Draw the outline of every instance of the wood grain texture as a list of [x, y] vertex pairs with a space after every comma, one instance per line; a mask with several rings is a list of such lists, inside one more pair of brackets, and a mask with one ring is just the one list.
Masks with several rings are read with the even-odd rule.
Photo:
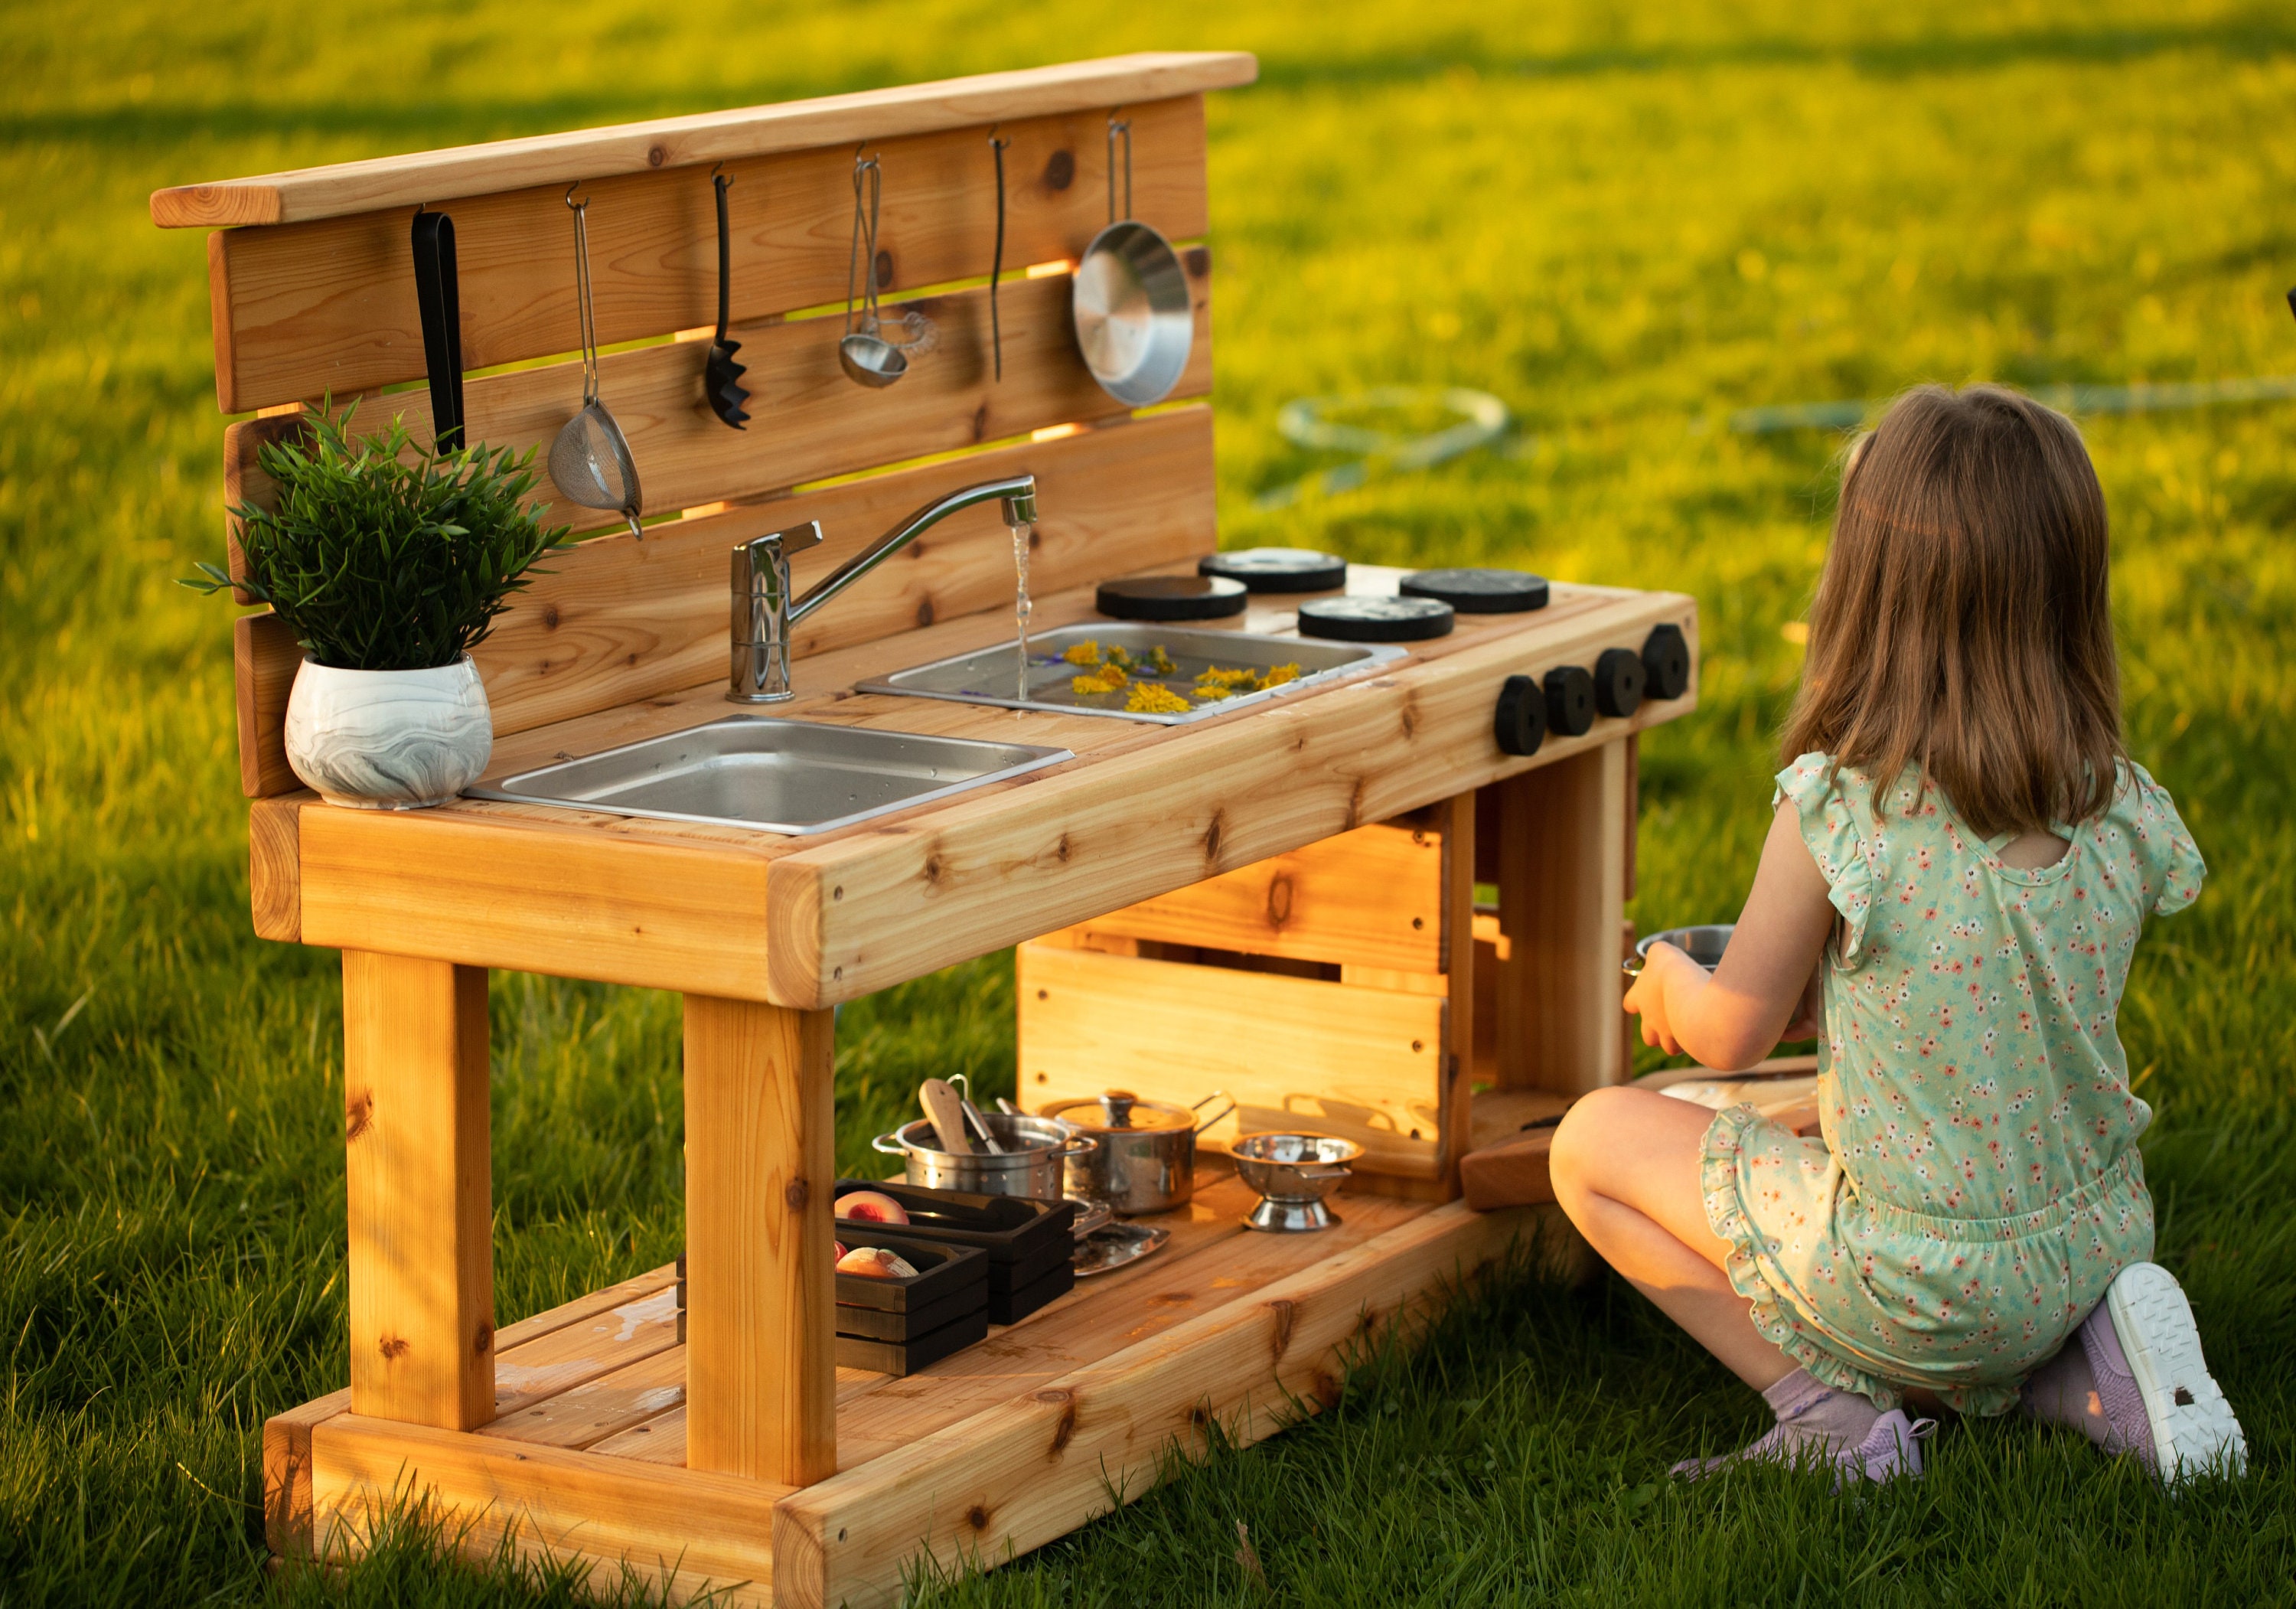
[[485, 144], [157, 190], [151, 198], [152, 217], [160, 227], [215, 227], [285, 223], [538, 186], [660, 170], [1165, 99], [1251, 83], [1258, 63], [1247, 53], [1146, 53]]
[[[275, 227], [227, 231], [210, 238], [218, 404], [226, 414], [419, 380], [426, 374], [411, 261], [408, 209], [395, 208]], [[718, 277], [712, 167], [655, 170], [585, 181], [598, 341], [605, 347], [715, 324]], [[570, 221], [562, 182], [466, 198], [454, 204], [463, 362], [468, 371], [568, 353], [579, 347]], [[728, 161], [732, 318], [742, 324], [843, 300], [847, 293], [855, 147], [842, 144]], [[882, 291], [890, 295], [988, 275], [996, 246], [996, 166], [985, 128], [974, 127], [872, 143], [885, 180], [879, 235]], [[1002, 123], [1006, 173], [1005, 274], [1016, 277], [1027, 266], [1078, 258], [1107, 218], [1105, 115], [1085, 111]], [[1207, 230], [1202, 99], [1188, 96], [1126, 108], [1133, 127], [1134, 215], [1176, 240], [1199, 239]]]
[[1432, 973], [1441, 969], [1445, 846], [1439, 834], [1381, 824], [1357, 829], [1095, 918], [1088, 925], [1093, 932], [1276, 956]]
[[250, 886], [254, 930], [258, 937], [287, 942], [297, 942], [301, 937], [299, 817], [302, 805], [318, 801], [308, 791], [252, 801], [250, 812]]
[[774, 1605], [773, 1508], [790, 1489], [751, 1479], [590, 1457], [581, 1453], [343, 1415], [314, 1427], [312, 1452], [319, 1546], [355, 1555], [365, 1550], [374, 1523], [407, 1492], [426, 1492], [455, 1518], [448, 1541], [476, 1559], [490, 1559], [506, 1539], [521, 1559], [598, 1563], [603, 1581], [617, 1580], [621, 1561], [660, 1584], [672, 1602], [684, 1602], [716, 1588], [716, 1605]]
[[[284, 1558], [313, 1557], [313, 1493], [310, 1461], [312, 1427], [351, 1410], [351, 1391], [346, 1388], [266, 1418], [262, 1438], [266, 1543], [274, 1555]], [[496, 1334], [497, 1384], [505, 1365], [515, 1365], [522, 1348], [564, 1328], [651, 1296], [675, 1285], [675, 1264], [665, 1266], [502, 1327]]]
[[353, 949], [343, 956], [351, 1391], [356, 1411], [371, 1416], [465, 1431], [493, 1416], [495, 1345], [492, 1281], [487, 980], [482, 969]]
[[835, 1471], [832, 1021], [828, 1012], [800, 1013], [688, 993], [684, 1027], [686, 1157], [688, 1462], [693, 1467], [800, 1487]]
[[945, 1570], [986, 1567], [1038, 1547], [1151, 1489], [1169, 1449], [1201, 1457], [1206, 1425], [1216, 1418], [1236, 1441], [1248, 1444], [1270, 1433], [1303, 1407], [1312, 1411], [1337, 1400], [1343, 1365], [1351, 1350], [1391, 1326], [1408, 1332], [1440, 1302], [1443, 1290], [1505, 1253], [1537, 1221], [1531, 1212], [1475, 1213], [1456, 1203], [1421, 1212], [1402, 1225], [1205, 1314], [783, 1499], [775, 1515], [776, 1587], [783, 1605], [890, 1605], [922, 1553]]
[[[1115, 909], [1529, 769], [1553, 765], [1694, 707], [1695, 687], [1677, 701], [1644, 702], [1631, 721], [1603, 718], [1582, 738], [1553, 738], [1530, 759], [1503, 755], [1492, 737], [1490, 705], [1506, 675], [1590, 662], [1602, 647], [1636, 644], [1661, 619], [1694, 629], [1694, 604], [1680, 595], [1611, 593], [1574, 612], [1559, 589], [1551, 621], [1466, 640], [1454, 651], [1182, 733], [1170, 751], [1160, 743], [1040, 776], [1018, 794], [958, 798], [922, 821], [867, 824], [818, 845], [799, 847], [775, 859], [767, 963], [770, 997], [783, 1004], [819, 1007]], [[1599, 831], [1613, 858], [1620, 841], [1613, 812]]]
[[567, 811], [561, 822], [496, 821], [483, 811], [372, 812], [314, 803], [300, 816], [302, 941], [320, 947], [357, 948], [668, 989], [705, 988], [727, 995], [764, 992], [758, 962], [766, 940], [766, 861], [751, 849], [625, 840], [613, 830], [624, 823]]
[[1206, 1142], [1221, 1145], [1237, 1134], [1303, 1129], [1354, 1140], [1365, 1147], [1365, 1172], [1430, 1177], [1439, 1172], [1446, 1001], [1441, 997], [1353, 987], [1341, 983], [1027, 944], [1018, 953], [1020, 1098], [1030, 1110], [1115, 1088], [1186, 1106], [1224, 1089], [1240, 1104], [1236, 1113], [1206, 1129]]
[[303, 654], [290, 628], [266, 612], [237, 617], [233, 623], [236, 727], [242, 791], [251, 800], [291, 792], [304, 786], [287, 762], [283, 735], [286, 709]]
[[1501, 1082], [1573, 1094], [1619, 1081], [1625, 1076], [1619, 1025], [1624, 983], [1618, 964], [1624, 883], [1625, 747], [1615, 741], [1502, 784], [1499, 916], [1511, 944], [1498, 993], [1498, 1065]]
[[[936, 349], [917, 357], [899, 384], [873, 391], [845, 375], [836, 354], [840, 322], [832, 317], [737, 326], [752, 420], [742, 431], [728, 430], [706, 407], [701, 384], [709, 343], [681, 341], [608, 354], [600, 360], [600, 392], [628, 440], [650, 517], [718, 502], [751, 499], [796, 485], [997, 441], [1056, 425], [1119, 417], [1129, 412], [1099, 387], [1085, 367], [1071, 327], [1068, 275], [1009, 283], [1001, 293], [1005, 378], [992, 375], [987, 290], [970, 290], [914, 301], [939, 326]], [[559, 497], [545, 469], [551, 442], [582, 406], [582, 365], [576, 361], [473, 378], [464, 387], [469, 439], [537, 454], [547, 520], [581, 532], [620, 526], [620, 517]], [[1196, 300], [1196, 338], [1174, 398], [1201, 397], [1210, 390], [1210, 252], [1193, 247], [1181, 256]], [[268, 507], [275, 492], [255, 462], [255, 442], [277, 431], [270, 420], [255, 420], [227, 428], [225, 451], [247, 501]], [[401, 417], [417, 443], [433, 434], [427, 391], [366, 398], [354, 420], [354, 431], [372, 432]]]
[[1474, 936], [1474, 872], [1477, 825], [1476, 795], [1472, 792], [1442, 801], [1438, 820], [1441, 858], [1441, 964], [1449, 982], [1439, 1078], [1437, 1168], [1446, 1200], [1458, 1190], [1458, 1162], [1472, 1146], [1472, 1088], [1477, 1027], [1478, 992], [1474, 973], [1478, 959]]

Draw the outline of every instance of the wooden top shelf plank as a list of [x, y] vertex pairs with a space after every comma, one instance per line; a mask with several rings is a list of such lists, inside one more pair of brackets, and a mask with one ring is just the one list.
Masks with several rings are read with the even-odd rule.
[[289, 223], [518, 189], [955, 128], [1188, 94], [1250, 84], [1259, 73], [1255, 56], [1237, 52], [1148, 53], [497, 142], [158, 190], [150, 198], [153, 222], [160, 227], [219, 227]]

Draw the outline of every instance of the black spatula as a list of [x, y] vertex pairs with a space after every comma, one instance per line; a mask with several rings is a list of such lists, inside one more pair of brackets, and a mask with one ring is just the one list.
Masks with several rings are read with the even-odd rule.
[[704, 395], [713, 413], [726, 425], [742, 430], [750, 415], [743, 408], [750, 393], [738, 383], [746, 368], [734, 360], [741, 344], [728, 338], [730, 289], [730, 234], [726, 193], [732, 181], [721, 173], [713, 175], [717, 215], [718, 276], [718, 329], [705, 362]]

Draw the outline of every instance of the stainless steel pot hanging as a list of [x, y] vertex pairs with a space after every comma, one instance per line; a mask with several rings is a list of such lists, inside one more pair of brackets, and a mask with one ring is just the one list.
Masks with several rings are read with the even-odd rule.
[[[1072, 278], [1072, 316], [1078, 344], [1089, 371], [1109, 394], [1130, 406], [1152, 405], [1168, 396], [1185, 367], [1192, 345], [1193, 317], [1186, 278], [1177, 253], [1160, 231], [1131, 217], [1131, 125], [1111, 114], [1108, 123], [1110, 224], [1092, 239]], [[1116, 207], [1117, 141], [1122, 135], [1125, 215], [1120, 220]]]

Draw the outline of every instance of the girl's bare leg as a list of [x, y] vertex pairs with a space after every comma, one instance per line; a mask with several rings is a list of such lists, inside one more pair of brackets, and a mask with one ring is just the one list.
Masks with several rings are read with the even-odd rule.
[[1611, 1087], [1595, 1091], [1577, 1101], [1558, 1129], [1551, 1150], [1551, 1172], [1560, 1205], [1605, 1260], [1753, 1389], [1767, 1390], [1798, 1367], [1754, 1328], [1749, 1301], [1736, 1293], [1721, 1268], [1731, 1247], [1707, 1226], [1700, 1179], [1702, 1141], [1713, 1114], [1703, 1108], [1648, 1090]]

